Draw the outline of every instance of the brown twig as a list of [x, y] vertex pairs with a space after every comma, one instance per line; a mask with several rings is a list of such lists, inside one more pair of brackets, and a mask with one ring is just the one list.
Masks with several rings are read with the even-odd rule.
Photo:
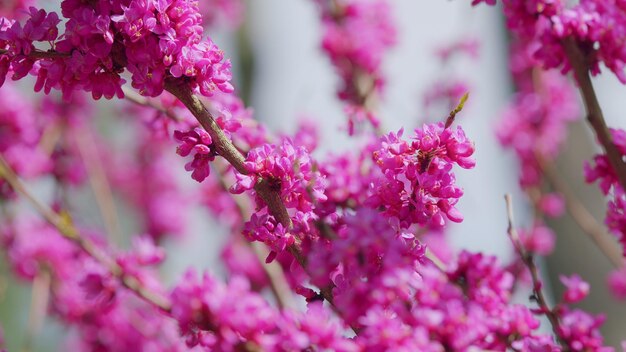
[[[245, 243], [258, 260], [269, 281], [271, 289], [273, 293], [277, 303], [280, 308], [293, 308], [293, 303], [289, 294], [290, 289], [282, 269], [277, 262], [265, 263], [265, 259], [268, 255], [268, 251], [265, 245], [260, 243], [253, 243], [246, 240]], [[157, 110], [164, 114], [174, 121], [181, 121], [180, 117], [171, 111], [136, 93], [133, 90], [123, 87], [125, 98], [138, 105], [152, 108]], [[242, 218], [246, 218], [246, 211], [245, 207], [235, 196], [231, 194], [239, 213]], [[217, 178], [220, 186], [224, 192], [230, 193], [224, 180], [225, 172], [221, 169]]]
[[[250, 174], [244, 165], [245, 158], [242, 153], [236, 148], [228, 137], [224, 133], [211, 114], [198, 97], [194, 95], [189, 85], [183, 80], [171, 80], [166, 80], [165, 89], [179, 99], [191, 112], [202, 126], [210, 135], [217, 153], [225, 159], [239, 172], [245, 175]], [[254, 188], [256, 192], [266, 204], [270, 213], [287, 229], [292, 229], [293, 225], [290, 217], [278, 191], [272, 188], [267, 180], [259, 178]], [[307, 270], [307, 261], [301, 249], [301, 238], [295, 237], [295, 243], [289, 246], [287, 250], [296, 260], [303, 269]], [[320, 293], [324, 299], [330, 303], [336, 311], [338, 311], [333, 302], [332, 288], [320, 288]]]
[[553, 332], [559, 343], [564, 349], [564, 351], [569, 351], [569, 348], [561, 336], [561, 330], [559, 318], [556, 312], [549, 307], [545, 298], [542, 288], [542, 283], [539, 277], [537, 266], [535, 265], [533, 255], [525, 249], [514, 226], [512, 203], [512, 198], [510, 194], [505, 194], [506, 210], [507, 211], [508, 225], [507, 232], [517, 253], [522, 261], [529, 270], [531, 275], [533, 286], [532, 284], [533, 294], [540, 308], [540, 310], [548, 319], [552, 327]]
[[119, 244], [122, 238], [117, 212], [110, 184], [103, 166], [102, 160], [92, 141], [93, 137], [88, 127], [82, 127], [73, 134], [86, 169], [91, 187], [103, 221], [111, 242]]
[[123, 85], [122, 90], [126, 99], [138, 105], [152, 108], [158, 111], [166, 116], [170, 119], [174, 121], [178, 122], [182, 121], [182, 118], [169, 109], [168, 109], [157, 103], [153, 100], [140, 95], [133, 90]]
[[556, 191], [563, 195], [568, 212], [577, 224], [590, 238], [616, 268], [620, 268], [624, 265], [624, 260], [617, 244], [610, 235], [605, 232], [605, 227], [596, 220], [579, 199], [556, 168], [552, 164], [547, 162], [539, 155], [537, 155], [537, 160], [547, 180]]
[[626, 167], [621, 154], [615, 145], [605, 120], [590, 78], [588, 60], [574, 38], [568, 36], [562, 43], [579, 85], [579, 89], [582, 96], [587, 114], [587, 120], [594, 131], [598, 140], [602, 146], [619, 180], [621, 187], [626, 190]]
[[31, 301], [28, 322], [28, 326], [22, 350], [24, 352], [32, 351], [33, 347], [34, 341], [40, 330], [46, 315], [50, 290], [51, 278], [50, 273], [46, 270], [41, 270], [35, 277], [33, 281], [33, 286], [31, 296]]
[[133, 276], [125, 274], [123, 269], [113, 260], [99, 249], [96, 245], [86, 238], [82, 237], [71, 221], [69, 217], [57, 213], [38, 199], [30, 192], [8, 164], [2, 155], [0, 155], [0, 178], [4, 178], [16, 192], [26, 198], [36, 211], [42, 215], [46, 221], [57, 229], [62, 236], [74, 242], [89, 255], [97, 260], [109, 270], [111, 274], [118, 278], [123, 286], [136, 293], [141, 298], [157, 307], [165, 312], [169, 312], [171, 308], [169, 301], [165, 298], [155, 294], [147, 289]]
[[[27, 56], [31, 58], [38, 59], [50, 59], [63, 58], [67, 58], [71, 57], [71, 53], [63, 53], [51, 50], [48, 51], [32, 50]], [[0, 49], [0, 55], [2, 55], [9, 54], [10, 50]]]
[[[245, 240], [246, 246], [253, 252], [266, 276], [269, 282], [271, 291], [276, 299], [277, 304], [281, 308], [293, 308], [293, 301], [290, 294], [291, 290], [281, 266], [275, 261], [268, 263], [264, 262], [269, 253], [267, 246], [262, 243]], [[225, 175], [225, 171], [221, 169], [217, 178], [222, 191], [229, 193], [238, 210], [240, 216], [243, 219], [247, 218], [246, 207], [232, 194], [228, 191], [228, 187], [224, 179]]]
[[[179, 99], [196, 118], [200, 124], [210, 135], [217, 153], [225, 159], [241, 174], [247, 175], [248, 172], [244, 165], [245, 160], [244, 156], [234, 145], [222, 130], [206, 107], [194, 93], [187, 81], [183, 79], [168, 78], [165, 82], [165, 89]], [[14, 188], [28, 198], [36, 209], [54, 226], [65, 236], [73, 240], [94, 257], [102, 259], [102, 255], [98, 254], [94, 245], [80, 237], [75, 229], [64, 222], [63, 218], [46, 206], [39, 202], [27, 192], [15, 174], [10, 171], [7, 164], [2, 161], [4, 165], [4, 175]], [[254, 189], [267, 206], [269, 211], [285, 228], [289, 229], [293, 227], [292, 221], [282, 200], [279, 193], [273, 189], [267, 180], [259, 178], [256, 183]], [[302, 268], [306, 269], [307, 261], [301, 249], [301, 241], [300, 237], [295, 237], [295, 243], [287, 248]], [[149, 301], [157, 299], [142, 289], [136, 279], [122, 277], [123, 284], [136, 292], [142, 297]], [[69, 54], [52, 51], [33, 51], [27, 56], [39, 59], [68, 57]], [[332, 289], [320, 288], [320, 294], [336, 309], [333, 304]], [[112, 263], [109, 269], [117, 275], [123, 275], [120, 268]], [[152, 302], [166, 310], [170, 310], [169, 303], [164, 302], [160, 305], [156, 302]], [[0, 49], [1, 56], [9, 51]]]

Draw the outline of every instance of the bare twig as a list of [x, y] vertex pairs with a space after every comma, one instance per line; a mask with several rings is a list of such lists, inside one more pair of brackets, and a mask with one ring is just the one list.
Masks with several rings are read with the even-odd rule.
[[2, 155], [0, 155], [0, 177], [6, 180], [15, 191], [27, 199], [37, 212], [41, 214], [45, 220], [57, 229], [62, 236], [74, 242], [89, 255], [97, 260], [109, 270], [111, 274], [118, 278], [123, 286], [134, 292], [140, 297], [164, 311], [169, 312], [171, 307], [169, 301], [165, 298], [155, 294], [147, 289], [133, 276], [127, 275], [121, 267], [113, 260], [100, 250], [96, 245], [86, 238], [80, 236], [79, 232], [73, 225], [69, 216], [60, 215], [39, 200], [30, 192], [11, 168]]
[[567, 209], [569, 213], [578, 225], [590, 238], [616, 268], [620, 268], [624, 265], [624, 260], [617, 243], [613, 239], [605, 230], [604, 226], [598, 222], [595, 218], [578, 198], [558, 171], [551, 163], [545, 162], [541, 155], [537, 155], [537, 160], [545, 175], [546, 179], [555, 190], [564, 196]]
[[[266, 245], [262, 243], [245, 240], [246, 246], [253, 252], [266, 276], [267, 277], [273, 294], [276, 299], [277, 303], [280, 308], [293, 308], [293, 301], [290, 294], [291, 290], [281, 266], [275, 261], [267, 264], [264, 259], [268, 257], [269, 251]], [[229, 193], [238, 210], [240, 216], [243, 219], [247, 218], [246, 208], [234, 195], [230, 193], [224, 179], [225, 175], [224, 170], [220, 170], [220, 174], [217, 178], [222, 191]]]
[[[179, 99], [191, 112], [202, 126], [210, 135], [218, 154], [228, 161], [238, 172], [245, 175], [250, 174], [244, 165], [245, 158], [242, 153], [236, 148], [228, 137], [224, 133], [217, 123], [212, 115], [200, 100], [193, 93], [190, 87], [185, 81], [177, 80], [166, 80], [165, 89]], [[270, 213], [287, 229], [292, 229], [293, 225], [290, 217], [278, 191], [270, 186], [267, 179], [259, 178], [254, 188], [256, 192], [266, 204]], [[289, 246], [287, 249], [303, 269], [307, 270], [307, 261], [301, 249], [301, 239], [295, 236], [295, 243]], [[332, 293], [332, 287], [320, 288], [320, 293], [324, 299], [330, 303], [337, 312]]]
[[107, 232], [112, 243], [120, 243], [122, 237], [116, 208], [110, 184], [103, 166], [101, 158], [92, 142], [93, 138], [88, 127], [82, 127], [74, 135], [78, 148], [86, 168], [92, 190]]
[[138, 105], [152, 108], [158, 111], [166, 116], [170, 119], [174, 121], [179, 122], [183, 119], [177, 115], [172, 111], [155, 102], [153, 100], [140, 95], [133, 90], [123, 85], [122, 90], [126, 99]]
[[552, 327], [553, 332], [558, 341], [565, 351], [570, 350], [561, 336], [561, 330], [559, 318], [555, 311], [549, 307], [545, 298], [542, 288], [542, 283], [539, 277], [538, 270], [535, 264], [532, 254], [525, 249], [514, 226], [514, 221], [512, 205], [512, 198], [510, 194], [506, 194], [505, 198], [508, 222], [507, 232], [511, 240], [516, 251], [520, 258], [530, 271], [533, 285], [533, 293], [542, 313], [547, 317]]
[[41, 270], [34, 278], [31, 296], [31, 301], [28, 322], [28, 326], [22, 351], [25, 352], [32, 351], [35, 338], [38, 335], [46, 315], [50, 290], [51, 280], [50, 273], [46, 270]]
[[626, 191], [626, 167], [621, 154], [613, 142], [613, 139], [608, 128], [592, 84], [589, 72], [589, 65], [587, 57], [584, 55], [574, 38], [568, 36], [562, 43], [579, 85], [579, 89], [584, 102], [587, 114], [587, 120], [594, 131], [598, 140], [602, 146], [619, 180], [621, 187]]

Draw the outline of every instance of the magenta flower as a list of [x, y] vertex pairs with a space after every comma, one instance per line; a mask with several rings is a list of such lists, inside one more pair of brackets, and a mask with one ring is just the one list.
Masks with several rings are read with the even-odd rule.
[[588, 295], [590, 288], [589, 284], [581, 279], [581, 277], [575, 274], [569, 277], [560, 274], [560, 280], [566, 288], [566, 290], [563, 295], [563, 301], [567, 303], [576, 303], [584, 299]]
[[184, 166], [187, 171], [192, 171], [192, 178], [198, 182], [202, 182], [210, 173], [210, 168], [209, 163], [215, 159], [216, 153], [212, 148], [212, 140], [209, 134], [203, 129], [198, 127], [187, 132], [175, 131], [174, 136], [180, 143], [177, 149], [177, 154], [185, 157], [193, 153], [193, 160], [189, 162]]
[[474, 151], [473, 143], [468, 140], [461, 128], [454, 129], [444, 128], [443, 122], [438, 124], [426, 125], [421, 129], [416, 130], [416, 135], [411, 143], [401, 139], [403, 131], [382, 137], [380, 149], [373, 152], [373, 159], [384, 175], [383, 179], [375, 183], [373, 193], [366, 203], [373, 207], [382, 208], [384, 213], [399, 220], [401, 226], [408, 227], [412, 224], [443, 226], [446, 219], [456, 222], [461, 222], [463, 218], [459, 211], [454, 207], [464, 192], [455, 183], [455, 177], [451, 170], [454, 164], [471, 169], [475, 163], [471, 156]]

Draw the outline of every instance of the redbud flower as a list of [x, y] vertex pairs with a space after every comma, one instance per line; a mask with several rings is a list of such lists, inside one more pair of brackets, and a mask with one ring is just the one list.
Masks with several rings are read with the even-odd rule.
[[521, 229], [519, 232], [520, 238], [525, 249], [530, 252], [545, 256], [551, 254], [554, 248], [556, 237], [552, 229], [542, 224], [537, 224], [529, 230]]
[[608, 285], [610, 290], [616, 298], [622, 300], [626, 298], [626, 269], [623, 268], [618, 270], [611, 272], [608, 278]]
[[588, 295], [590, 287], [588, 283], [582, 280], [580, 276], [575, 274], [569, 277], [560, 274], [560, 281], [565, 285], [566, 289], [563, 295], [563, 301], [567, 303], [576, 303], [584, 299]]
[[461, 128], [444, 128], [444, 122], [428, 125], [415, 131], [416, 135], [411, 143], [401, 139], [403, 131], [382, 137], [380, 149], [373, 153], [373, 159], [385, 177], [374, 185], [373, 195], [367, 201], [370, 206], [382, 209], [388, 216], [398, 218], [401, 226], [407, 227], [413, 224], [443, 226], [446, 218], [455, 222], [461, 222], [463, 217], [454, 206], [464, 192], [455, 183], [455, 177], [451, 170], [454, 163], [464, 168], [471, 168], [476, 164], [471, 157], [474, 151], [473, 143], [468, 140]]
[[192, 178], [198, 182], [202, 182], [210, 173], [210, 168], [209, 163], [215, 159], [216, 153], [212, 148], [212, 140], [209, 134], [203, 129], [198, 127], [186, 132], [178, 131], [174, 131], [174, 138], [180, 142], [176, 153], [184, 157], [193, 153], [193, 160], [189, 162], [184, 166], [187, 171], [192, 171]]
[[559, 217], [564, 213], [565, 209], [565, 201], [561, 195], [557, 193], [552, 193], [548, 194], [544, 194], [540, 200], [538, 205], [542, 212], [547, 215], [553, 217]]

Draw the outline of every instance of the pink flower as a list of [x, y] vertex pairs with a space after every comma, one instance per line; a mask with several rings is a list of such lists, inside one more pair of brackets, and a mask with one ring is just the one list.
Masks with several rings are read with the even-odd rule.
[[611, 291], [616, 298], [622, 300], [626, 298], [626, 271], [624, 268], [611, 272], [608, 278], [608, 286]]
[[569, 277], [560, 274], [560, 281], [565, 285], [566, 289], [563, 295], [563, 301], [567, 303], [576, 303], [584, 299], [588, 295], [590, 287], [588, 283], [582, 280], [578, 275], [575, 274]]
[[522, 229], [519, 232], [520, 238], [523, 244], [524, 248], [528, 251], [544, 256], [551, 254], [554, 249], [555, 243], [555, 235], [551, 228], [541, 224], [537, 224], [528, 231]]
[[192, 178], [198, 182], [202, 182], [210, 173], [210, 168], [209, 163], [215, 159], [216, 153], [212, 148], [212, 140], [209, 134], [203, 129], [198, 127], [187, 132], [177, 131], [174, 132], [175, 139], [181, 142], [177, 149], [177, 154], [178, 154], [184, 157], [193, 153], [193, 160], [185, 165], [185, 169], [188, 171], [192, 171]]
[[551, 217], [559, 217], [564, 213], [565, 209], [565, 202], [564, 197], [557, 193], [551, 193], [543, 195], [538, 204], [539, 208], [547, 215]]

